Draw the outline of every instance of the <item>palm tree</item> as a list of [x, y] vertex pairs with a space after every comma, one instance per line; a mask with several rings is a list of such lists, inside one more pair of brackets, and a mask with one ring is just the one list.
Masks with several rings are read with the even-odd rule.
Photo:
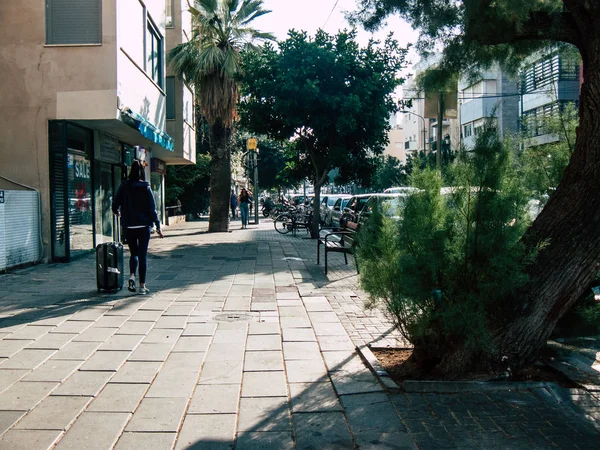
[[209, 150], [211, 158], [209, 232], [228, 232], [228, 219], [231, 176], [230, 153], [230, 144], [237, 115], [237, 105], [239, 98], [238, 85], [234, 78], [240, 71], [240, 52], [244, 49], [256, 49], [254, 44], [258, 41], [273, 40], [274, 36], [249, 27], [249, 23], [258, 17], [271, 12], [262, 8], [262, 0], [194, 0], [193, 7], [188, 1], [189, 9], [192, 16], [192, 35], [190, 40], [172, 49], [167, 56], [167, 60], [176, 75], [195, 88], [197, 102], [200, 110], [209, 127]]

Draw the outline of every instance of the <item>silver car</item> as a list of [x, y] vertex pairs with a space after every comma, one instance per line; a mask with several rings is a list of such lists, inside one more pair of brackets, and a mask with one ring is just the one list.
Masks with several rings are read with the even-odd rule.
[[352, 196], [345, 194], [328, 194], [321, 197], [320, 210], [320, 220], [322, 225], [327, 226], [332, 226], [332, 215], [333, 209], [335, 204], [338, 199], [350, 198]]
[[339, 227], [340, 225], [340, 218], [345, 208], [349, 201], [352, 197], [348, 195], [341, 195], [336, 199], [334, 204], [330, 211], [328, 218], [329, 222], [325, 222], [326, 226]]

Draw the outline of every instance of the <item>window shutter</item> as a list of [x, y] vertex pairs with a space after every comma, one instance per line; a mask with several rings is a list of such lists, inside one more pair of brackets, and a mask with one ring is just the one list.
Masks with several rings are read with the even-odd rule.
[[175, 77], [169, 75], [166, 79], [166, 119], [176, 119], [175, 98]]
[[101, 21], [101, 0], [47, 0], [46, 20], [47, 24], [46, 31], [46, 39], [48, 44], [99, 44], [102, 42]]

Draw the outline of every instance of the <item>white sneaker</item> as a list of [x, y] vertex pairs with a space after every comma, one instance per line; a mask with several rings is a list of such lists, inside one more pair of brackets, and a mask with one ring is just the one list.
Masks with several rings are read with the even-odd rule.
[[138, 289], [138, 293], [142, 295], [145, 295], [150, 293], [149, 289], [144, 286], [145, 287], [141, 287]]

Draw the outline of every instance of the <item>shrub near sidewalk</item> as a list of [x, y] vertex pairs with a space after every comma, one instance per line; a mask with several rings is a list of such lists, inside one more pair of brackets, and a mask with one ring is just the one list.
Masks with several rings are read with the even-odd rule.
[[523, 268], [535, 256], [527, 253], [519, 241], [529, 223], [526, 213], [527, 194], [512, 164], [509, 151], [498, 139], [494, 128], [487, 124], [478, 136], [475, 148], [468, 154], [462, 152], [449, 170], [454, 187], [442, 195], [441, 190], [442, 181], [438, 172], [430, 169], [413, 173], [411, 183], [421, 191], [408, 199], [402, 220], [396, 222], [376, 213], [359, 233], [358, 259], [361, 265], [360, 282], [373, 303], [382, 302], [402, 335], [415, 346], [411, 360], [419, 370], [432, 373], [449, 350], [461, 346], [467, 349], [475, 373], [507, 369], [509, 362], [498, 361], [498, 367], [480, 367], [477, 359], [489, 346], [493, 328], [503, 323], [503, 314], [519, 305], [512, 293], [527, 280]]

